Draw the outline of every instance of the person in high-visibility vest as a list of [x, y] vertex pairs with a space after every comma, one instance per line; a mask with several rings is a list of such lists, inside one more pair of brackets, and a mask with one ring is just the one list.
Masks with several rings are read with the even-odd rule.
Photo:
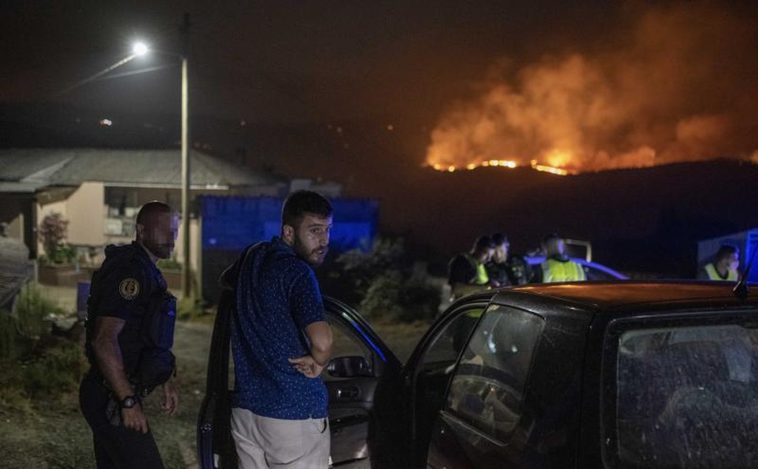
[[740, 261], [740, 255], [739, 250], [736, 246], [729, 244], [722, 244], [714, 257], [713, 261], [705, 265], [700, 271], [697, 278], [700, 280], [723, 281], [736, 282], [740, 279], [738, 269]]
[[453, 299], [457, 299], [468, 294], [497, 285], [489, 278], [485, 265], [492, 257], [495, 246], [490, 236], [481, 236], [476, 241], [471, 251], [467, 253], [463, 253], [456, 256], [451, 260], [448, 266], [448, 282], [451, 288], [451, 294]]
[[543, 240], [543, 248], [546, 253], [546, 259], [541, 265], [541, 282], [548, 283], [586, 281], [586, 276], [582, 265], [574, 261], [570, 260], [565, 251], [565, 242], [558, 234], [549, 234]]

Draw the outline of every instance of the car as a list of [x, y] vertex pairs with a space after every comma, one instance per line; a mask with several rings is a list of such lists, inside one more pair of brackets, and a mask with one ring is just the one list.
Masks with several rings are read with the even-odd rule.
[[[624, 280], [628, 280], [628, 277], [604, 265], [584, 259], [571, 257], [570, 259], [580, 264], [585, 272], [588, 281], [603, 281]], [[522, 258], [533, 268], [539, 268], [541, 263], [545, 261], [545, 256], [526, 256]]]
[[[335, 333], [335, 354], [324, 380], [329, 391], [333, 466], [345, 468], [442, 469], [537, 468], [579, 468], [758, 467], [758, 290], [752, 288], [747, 295], [734, 295], [731, 285], [705, 282], [627, 281], [532, 285], [488, 291], [461, 298], [434, 322], [403, 365], [371, 327], [355, 310], [333, 298], [325, 298], [326, 315]], [[236, 457], [229, 431], [229, 321], [234, 312], [234, 298], [228, 293], [222, 299], [212, 342], [207, 391], [198, 421], [198, 450], [201, 469], [236, 467]]]

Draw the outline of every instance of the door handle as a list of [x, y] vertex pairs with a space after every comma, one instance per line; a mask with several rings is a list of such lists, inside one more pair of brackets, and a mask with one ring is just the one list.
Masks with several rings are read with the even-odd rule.
[[350, 386], [351, 387], [337, 388], [336, 391], [336, 398], [341, 400], [354, 399], [358, 398], [360, 395], [360, 390], [358, 387]]

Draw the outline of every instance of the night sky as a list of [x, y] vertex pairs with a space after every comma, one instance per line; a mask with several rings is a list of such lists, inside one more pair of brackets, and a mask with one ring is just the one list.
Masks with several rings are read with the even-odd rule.
[[[69, 2], [47, 1], [3, 1], [1, 52], [4, 64], [0, 87], [0, 102], [59, 102], [90, 108], [175, 113], [179, 103], [179, 68], [91, 83], [59, 97], [57, 93], [128, 55], [131, 42], [139, 38], [157, 49], [180, 51], [179, 26], [185, 11], [192, 17], [191, 94], [194, 113], [252, 121], [324, 121], [347, 118], [383, 118], [432, 125], [446, 105], [475, 91], [474, 86], [492, 64], [504, 57], [525, 60], [532, 55], [566, 47], [569, 43], [585, 49], [623, 13], [616, 2], [572, 2], [571, 7], [560, 1], [512, 2], [343, 2], [240, 1], [126, 2], [80, 0]], [[118, 70], [122, 72], [173, 62], [170, 55], [138, 59]]]
[[[508, 159], [528, 168], [530, 161], [586, 172], [723, 158], [758, 161], [758, 3], [753, 1], [548, 1], [411, 2], [175, 1], [10, 1], [2, 3], [0, 55], [4, 64], [0, 76], [0, 106], [41, 105], [85, 109], [106, 116], [109, 112], [166, 117], [177, 142], [181, 71], [174, 53], [181, 51], [180, 26], [185, 12], [191, 14], [190, 94], [193, 135], [218, 153], [235, 158], [235, 148], [243, 147], [250, 167], [270, 167], [292, 177], [323, 177], [344, 183], [347, 194], [383, 199], [383, 222], [395, 232], [424, 231], [442, 224], [449, 235], [440, 250], [460, 249], [485, 226], [471, 214], [486, 218], [488, 201], [512, 200], [510, 209], [520, 206], [523, 196], [497, 194], [533, 176], [506, 178], [500, 188], [492, 175], [472, 180], [470, 188], [489, 184], [484, 206], [454, 206], [463, 187], [441, 174], [433, 183], [420, 170], [423, 163], [463, 169], [490, 159]], [[70, 88], [128, 55], [135, 39], [167, 53], [137, 58], [113, 73], [125, 75]], [[537, 223], [527, 212], [522, 220], [497, 220], [486, 227], [537, 240], [550, 221]], [[572, 235], [590, 238], [610, 237], [613, 229], [581, 232], [582, 221]], [[542, 175], [525, 191], [541, 193]], [[751, 222], [743, 217], [729, 225], [740, 229]], [[199, 128], [210, 118], [221, 122], [215, 128]], [[130, 74], [146, 68], [161, 68], [153, 73]], [[444, 211], [433, 216], [422, 204]], [[570, 207], [554, 209], [575, 216]]]

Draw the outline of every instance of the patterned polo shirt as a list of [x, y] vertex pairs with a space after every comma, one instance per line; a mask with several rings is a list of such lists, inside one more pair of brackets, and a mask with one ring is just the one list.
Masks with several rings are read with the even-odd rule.
[[[279, 238], [275, 236], [270, 242], [260, 243], [252, 248], [247, 256], [241, 258], [230, 271], [237, 276], [237, 313], [232, 323], [232, 349], [235, 367], [235, 392], [232, 405], [265, 417], [292, 420], [328, 417], [328, 394], [322, 378], [309, 378], [297, 371], [288, 360], [309, 354], [310, 347], [304, 330], [308, 325], [325, 319], [322, 299], [314, 272], [306, 262], [297, 256], [293, 249]], [[234, 279], [227, 279], [230, 284], [235, 285]]]

